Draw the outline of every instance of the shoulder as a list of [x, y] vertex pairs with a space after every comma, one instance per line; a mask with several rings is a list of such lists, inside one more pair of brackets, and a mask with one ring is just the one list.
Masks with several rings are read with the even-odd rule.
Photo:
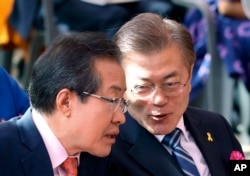
[[224, 147], [225, 150], [232, 150], [235, 148], [241, 150], [240, 144], [234, 134], [231, 126], [225, 117], [218, 113], [200, 109], [198, 108], [188, 107], [184, 115], [184, 121], [186, 126], [190, 131], [194, 137], [201, 139], [204, 136], [199, 136], [205, 134], [206, 137], [208, 131], [210, 133], [213, 135], [220, 147], [219, 148]]
[[198, 108], [189, 106], [186, 111], [185, 113], [190, 114], [199, 114], [197, 115], [203, 114], [204, 115], [205, 114], [214, 116], [215, 115], [216, 116], [220, 114], [215, 112], [214, 112], [203, 109]]
[[191, 126], [194, 126], [191, 124], [197, 125], [201, 127], [207, 127], [213, 129], [227, 129], [224, 131], [232, 131], [231, 127], [229, 123], [225, 117], [218, 113], [201, 109], [192, 107], [188, 107], [185, 113], [184, 114], [184, 121]]
[[186, 126], [191, 130], [195, 129], [197, 134], [198, 131], [200, 133], [211, 132], [217, 136], [219, 138], [221, 138], [221, 142], [222, 141], [227, 139], [235, 141], [235, 137], [232, 128], [226, 118], [218, 113], [213, 112], [196, 108], [189, 107], [186, 111], [184, 115], [184, 121]]
[[214, 112], [202, 109], [194, 107], [188, 107], [185, 113], [184, 112], [184, 116], [190, 117], [196, 119], [202, 119], [212, 121], [210, 120], [214, 121], [212, 120], [217, 120], [222, 119], [220, 120], [225, 120], [225, 116], [224, 118], [221, 114]]
[[[18, 147], [21, 143], [20, 134], [19, 136], [18, 128], [16, 124], [16, 120], [20, 117], [16, 117], [9, 121], [8, 121], [0, 123], [0, 158], [3, 158], [10, 154], [10, 157], [13, 153], [13, 151], [16, 151]], [[2, 163], [1, 160], [0, 163]]]
[[16, 123], [17, 120], [21, 118], [19, 117], [15, 117], [11, 119], [11, 120], [0, 123], [0, 144], [3, 143], [4, 143], [12, 139], [13, 137], [11, 136], [16, 136], [18, 135], [13, 135], [18, 133], [18, 129]]

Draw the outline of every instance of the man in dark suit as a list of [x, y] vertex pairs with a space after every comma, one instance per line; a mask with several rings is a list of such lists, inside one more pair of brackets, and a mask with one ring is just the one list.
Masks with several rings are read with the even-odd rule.
[[[67, 175], [68, 171], [64, 165], [65, 161], [75, 163], [71, 166], [75, 175], [89, 175], [85, 169], [86, 163], [82, 161], [83, 158], [80, 152], [87, 152], [97, 156], [106, 156], [110, 153], [111, 145], [115, 142], [115, 138], [119, 132], [119, 125], [125, 122], [124, 113], [126, 110], [126, 102], [123, 98], [125, 87], [125, 76], [120, 61], [120, 52], [118, 47], [111, 41], [102, 35], [95, 33], [72, 33], [74, 34], [63, 35], [58, 37], [37, 61], [34, 66], [29, 86], [29, 93], [31, 106], [22, 117], [16, 117], [0, 124], [0, 175], [7, 176], [47, 176], [58, 175], [62, 176]], [[99, 169], [96, 175], [101, 175], [103, 170]]]
[[[122, 26], [115, 36], [115, 41], [120, 48], [123, 56], [122, 63], [126, 77], [127, 89], [125, 96], [129, 103], [128, 112], [126, 115], [126, 123], [121, 126], [119, 135], [116, 142], [112, 147], [111, 155], [108, 157], [109, 165], [108, 176], [179, 176], [183, 175], [220, 176], [229, 176], [229, 163], [230, 159], [243, 159], [244, 155], [241, 147], [234, 135], [227, 121], [221, 115], [196, 108], [188, 107], [191, 85], [192, 71], [195, 60], [195, 55], [192, 40], [190, 34], [181, 24], [169, 19], [163, 19], [158, 15], [150, 13], [145, 13], [137, 16]], [[181, 137], [177, 137], [176, 130]], [[171, 139], [170, 134], [174, 134]]]

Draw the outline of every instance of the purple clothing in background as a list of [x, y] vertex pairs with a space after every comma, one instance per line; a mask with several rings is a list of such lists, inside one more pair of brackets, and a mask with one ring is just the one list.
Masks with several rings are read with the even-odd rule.
[[[248, 91], [250, 92], [250, 20], [246, 19], [240, 19], [230, 18], [219, 14], [217, 4], [218, 0], [206, 0], [210, 6], [210, 9], [213, 14], [215, 18], [216, 25], [217, 43], [217, 48], [219, 55], [226, 67], [227, 72], [229, 76], [239, 79], [243, 80]], [[183, 23], [188, 29], [190, 32], [194, 41], [197, 60], [194, 67], [193, 77], [192, 84], [193, 89], [191, 93], [191, 101], [194, 99], [204, 86], [206, 83], [209, 72], [211, 57], [207, 50], [206, 46], [207, 42], [206, 33], [207, 27], [204, 18], [201, 13], [198, 9], [193, 8], [187, 13]]]

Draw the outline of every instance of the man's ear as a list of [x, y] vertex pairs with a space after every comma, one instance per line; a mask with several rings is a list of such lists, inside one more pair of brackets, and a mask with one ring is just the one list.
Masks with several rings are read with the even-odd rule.
[[189, 80], [191, 83], [193, 71], [194, 65], [193, 63], [191, 66], [189, 75], [190, 75]]
[[187, 88], [189, 89], [189, 94], [191, 92], [192, 88], [191, 82], [192, 78], [193, 68], [194, 68], [194, 64], [192, 64], [190, 68], [189, 76]]
[[74, 96], [73, 92], [68, 89], [63, 89], [59, 91], [56, 98], [56, 104], [57, 110], [65, 116], [68, 117], [70, 117], [71, 113], [73, 97], [73, 94]]

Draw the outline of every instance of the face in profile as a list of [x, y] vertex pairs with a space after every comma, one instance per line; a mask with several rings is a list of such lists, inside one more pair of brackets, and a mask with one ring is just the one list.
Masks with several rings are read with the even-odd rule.
[[130, 53], [125, 56], [126, 60], [123, 64], [125, 71], [127, 88], [126, 97], [128, 100], [130, 105], [128, 109], [129, 113], [144, 127], [152, 134], [167, 134], [173, 130], [186, 109], [189, 101], [189, 94], [191, 90], [190, 79], [191, 79], [190, 72], [183, 60], [185, 59], [176, 45], [170, 45], [160, 51], [148, 55], [137, 53]]
[[[74, 145], [73, 148], [77, 151], [86, 151], [94, 155], [99, 156], [105, 156], [109, 154], [111, 150], [111, 146], [115, 143], [115, 139], [119, 132], [119, 126], [125, 122], [125, 118], [120, 104], [110, 102], [94, 96], [88, 96], [86, 101], [84, 103], [80, 101], [76, 101], [73, 109], [72, 115], [75, 119], [72, 125], [74, 125], [74, 129], [71, 134], [71, 141]], [[94, 66], [98, 73], [101, 79], [101, 88], [94, 94], [101, 96], [112, 99], [113, 98], [123, 98], [126, 87], [125, 82], [125, 76], [124, 71], [121, 66], [117, 63], [113, 61], [106, 59], [101, 60], [96, 60]]]

